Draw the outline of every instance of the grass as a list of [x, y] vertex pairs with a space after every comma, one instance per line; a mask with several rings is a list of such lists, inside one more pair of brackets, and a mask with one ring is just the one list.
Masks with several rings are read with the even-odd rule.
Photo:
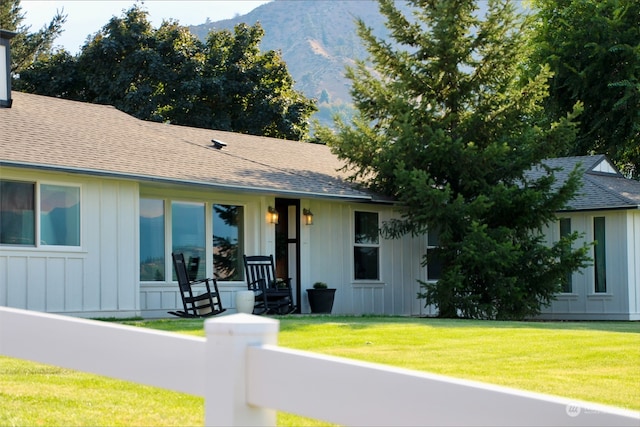
[[[501, 322], [383, 317], [288, 316], [281, 319], [279, 341], [281, 346], [346, 357], [481, 381], [636, 410], [640, 409], [640, 324], [631, 322]], [[0, 357], [0, 425], [32, 426], [41, 425], [202, 425], [204, 419], [203, 402], [201, 398], [39, 364]], [[128, 324], [200, 336], [204, 336], [202, 320], [171, 319], [152, 321], [130, 320]], [[327, 424], [285, 413], [278, 413], [278, 425], [287, 426]]]

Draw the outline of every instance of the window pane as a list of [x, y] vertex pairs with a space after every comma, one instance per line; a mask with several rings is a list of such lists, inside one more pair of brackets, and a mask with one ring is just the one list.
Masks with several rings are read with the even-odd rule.
[[377, 244], [379, 240], [378, 239], [379, 234], [378, 225], [378, 213], [362, 212], [355, 212], [355, 243], [364, 244]]
[[35, 245], [35, 217], [34, 206], [35, 184], [31, 183], [8, 181], [0, 181], [0, 244]]
[[196, 258], [200, 261], [197, 270], [197, 278], [204, 278], [206, 274], [206, 266], [204, 261], [205, 249], [205, 210], [204, 203], [172, 202], [172, 241], [173, 239], [172, 251], [178, 253], [183, 253], [186, 260], [190, 263]]
[[437, 249], [427, 249], [427, 255], [428, 259], [427, 268], [427, 279], [431, 281], [435, 281], [439, 280], [442, 276], [442, 262], [438, 254]]
[[595, 282], [595, 292], [600, 293], [606, 292], [606, 262], [605, 231], [605, 217], [596, 217], [594, 220], [594, 238], [596, 242], [594, 249]]
[[165, 224], [164, 201], [152, 199], [140, 199], [140, 281], [165, 281], [165, 232], [164, 228]]
[[80, 246], [80, 188], [74, 187], [42, 184], [40, 187], [40, 225], [41, 227], [40, 238], [41, 245]]
[[374, 247], [354, 247], [355, 279], [359, 280], [363, 279], [368, 280], [379, 280], [378, 261], [378, 248]]
[[427, 242], [428, 246], [435, 247], [435, 246], [439, 246], [440, 242], [439, 233], [438, 229], [434, 228], [429, 228], [428, 233]]
[[[560, 236], [561, 238], [569, 236], [571, 233], [571, 218], [561, 218], [559, 222], [560, 230]], [[572, 273], [567, 273], [563, 287], [562, 292], [567, 293], [572, 293]]]
[[213, 205], [213, 254], [214, 270], [216, 274], [216, 278], [220, 280], [237, 281], [243, 280], [243, 267], [240, 255], [244, 253], [242, 245], [243, 241], [243, 207], [239, 206], [225, 205]]

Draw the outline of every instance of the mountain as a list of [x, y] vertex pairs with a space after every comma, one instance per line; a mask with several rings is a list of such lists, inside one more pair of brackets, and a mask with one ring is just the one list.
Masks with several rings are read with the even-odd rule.
[[203, 24], [189, 27], [193, 34], [203, 41], [210, 30], [232, 30], [239, 23], [253, 25], [259, 21], [265, 32], [261, 45], [261, 50], [279, 50], [296, 84], [295, 88], [309, 97], [318, 99], [319, 112], [313, 116], [326, 126], [332, 124], [331, 116], [335, 111], [348, 117], [351, 113], [350, 82], [344, 76], [346, 66], [353, 65], [355, 59], [365, 59], [367, 54], [356, 32], [355, 19], [360, 18], [380, 37], [384, 37], [386, 32], [383, 19], [378, 10], [378, 2], [373, 0], [274, 0], [255, 9], [248, 14], [231, 19], [214, 22], [209, 21]]
[[[260, 22], [265, 32], [261, 45], [261, 50], [279, 50], [295, 83], [295, 88], [307, 96], [318, 100], [319, 112], [313, 116], [326, 126], [333, 127], [332, 115], [337, 113], [348, 119], [353, 111], [350, 93], [351, 82], [345, 78], [345, 67], [354, 65], [355, 60], [367, 58], [367, 52], [357, 34], [355, 22], [357, 18], [362, 19], [378, 38], [388, 39], [388, 32], [385, 26], [385, 20], [379, 12], [379, 3], [375, 0], [274, 0], [256, 8], [248, 14], [225, 20], [213, 22], [208, 20], [203, 24], [189, 27], [191, 32], [203, 41], [210, 30], [232, 30], [236, 25], [242, 23], [250, 25]], [[397, 8], [410, 19], [413, 9], [403, 0], [395, 0]], [[487, 11], [487, 0], [478, 0], [478, 12], [482, 17]], [[524, 6], [516, 2], [522, 12]]]

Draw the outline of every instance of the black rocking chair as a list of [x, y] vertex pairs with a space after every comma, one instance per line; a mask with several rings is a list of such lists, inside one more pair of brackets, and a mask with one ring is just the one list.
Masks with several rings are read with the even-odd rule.
[[253, 291], [255, 295], [255, 301], [253, 314], [289, 314], [295, 312], [296, 308], [293, 302], [291, 283], [291, 278], [281, 279], [276, 278], [274, 260], [272, 255], [266, 256], [248, 256], [244, 255], [244, 262], [248, 289]]
[[[172, 253], [173, 263], [176, 273], [184, 310], [182, 311], [171, 311], [167, 313], [185, 318], [196, 318], [213, 316], [221, 313], [226, 310], [222, 306], [219, 290], [215, 279], [202, 279], [196, 280], [196, 276], [199, 263], [199, 258], [190, 258], [189, 267], [188, 269], [182, 253]], [[199, 295], [194, 295], [192, 286], [204, 284], [206, 291]], [[211, 288], [211, 282], [213, 285], [213, 292]]]

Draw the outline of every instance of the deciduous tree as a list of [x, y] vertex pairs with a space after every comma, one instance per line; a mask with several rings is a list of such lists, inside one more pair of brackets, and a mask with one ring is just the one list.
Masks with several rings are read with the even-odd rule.
[[584, 110], [580, 117], [579, 133], [576, 142], [570, 149], [569, 154], [606, 154], [626, 173], [640, 180], [640, 3], [636, 0], [533, 0], [537, 16], [531, 61], [534, 69], [548, 64], [553, 74], [550, 84], [550, 95], [545, 102], [545, 112], [552, 121], [564, 116], [571, 110], [576, 102], [584, 103]]
[[156, 30], [149, 23], [146, 11], [136, 5], [124, 13], [122, 18], [114, 17], [84, 45], [80, 53], [74, 57], [63, 51], [36, 62], [22, 73], [16, 86], [25, 91], [96, 103], [108, 104], [141, 119], [297, 140], [307, 139], [309, 128], [309, 117], [316, 109], [314, 100], [308, 99], [293, 89], [294, 82], [278, 52], [272, 51], [260, 52], [259, 45], [264, 32], [258, 23], [254, 26], [238, 25], [233, 33], [229, 31], [211, 32], [204, 44], [176, 21], [166, 21]]

